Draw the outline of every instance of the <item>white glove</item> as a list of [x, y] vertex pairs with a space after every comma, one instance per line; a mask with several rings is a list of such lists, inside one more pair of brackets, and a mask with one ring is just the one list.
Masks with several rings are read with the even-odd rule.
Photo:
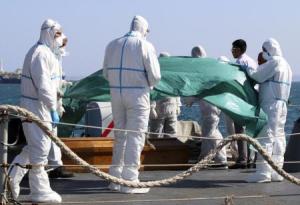
[[155, 108], [151, 108], [150, 111], [150, 119], [157, 119], [158, 117], [158, 115]]
[[150, 106], [150, 119], [157, 119], [158, 117], [158, 115], [156, 111], [156, 101], [151, 101]]
[[65, 111], [64, 107], [63, 106], [62, 99], [60, 99], [59, 101], [58, 99], [57, 106], [57, 111], [60, 117], [62, 116]]

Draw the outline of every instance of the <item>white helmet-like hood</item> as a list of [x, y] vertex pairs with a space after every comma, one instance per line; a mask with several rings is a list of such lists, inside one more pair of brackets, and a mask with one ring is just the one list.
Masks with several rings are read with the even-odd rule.
[[131, 23], [130, 31], [135, 31], [140, 32], [144, 38], [149, 31], [149, 26], [147, 20], [141, 16], [137, 15], [133, 18], [133, 19]]
[[265, 54], [263, 54], [263, 56], [267, 61], [266, 57], [281, 56], [282, 56], [282, 52], [279, 44], [278, 41], [273, 38], [270, 38], [268, 39], [264, 42], [262, 47], [266, 50]]
[[60, 24], [57, 22], [51, 19], [46, 19], [42, 25], [40, 35], [39, 43], [48, 46], [53, 52], [56, 48], [57, 49], [55, 44], [55, 40], [54, 38], [56, 33], [58, 32], [62, 32], [62, 28]]

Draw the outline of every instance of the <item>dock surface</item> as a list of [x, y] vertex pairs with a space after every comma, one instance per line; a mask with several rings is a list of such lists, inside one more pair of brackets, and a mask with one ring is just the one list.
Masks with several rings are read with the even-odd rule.
[[[51, 187], [61, 195], [63, 199], [63, 204], [93, 204], [110, 205], [114, 204], [129, 205], [133, 204], [150, 205], [180, 205], [184, 204], [193, 205], [218, 205], [225, 204], [225, 197], [231, 197], [234, 205], [242, 204], [245, 205], [300, 205], [300, 187], [287, 181], [260, 184], [246, 183], [245, 180], [248, 174], [255, 171], [253, 170], [209, 170], [205, 169], [176, 184], [168, 186], [151, 188], [150, 192], [146, 194], [125, 194], [111, 191], [107, 189], [108, 182], [101, 179], [91, 174], [81, 173], [70, 179], [51, 179]], [[172, 177], [181, 171], [145, 171], [141, 173], [140, 179], [143, 181], [156, 180]], [[23, 204], [28, 204], [27, 197], [29, 193], [28, 181], [24, 180], [21, 185], [21, 194], [19, 201]], [[300, 173], [293, 173], [294, 176], [300, 177]]]

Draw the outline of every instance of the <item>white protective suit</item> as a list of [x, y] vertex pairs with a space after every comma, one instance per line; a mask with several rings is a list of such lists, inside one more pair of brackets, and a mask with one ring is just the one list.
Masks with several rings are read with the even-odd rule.
[[[266, 139], [261, 139], [260, 142], [266, 149], [269, 155], [271, 155], [273, 160], [281, 167], [283, 166], [285, 149], [286, 147], [286, 141], [284, 129], [287, 113], [287, 102], [289, 97], [292, 78], [292, 72], [290, 67], [286, 60], [283, 57], [279, 43], [275, 39], [271, 38], [263, 43], [263, 48], [265, 51], [263, 56], [267, 62], [259, 66], [256, 70], [250, 67], [246, 68], [250, 77], [260, 83], [259, 90], [259, 103], [263, 110], [268, 115], [268, 120], [267, 124], [260, 133], [258, 137], [269, 137]], [[264, 160], [264, 164], [257, 164], [257, 168], [256, 173], [248, 178], [247, 182], [258, 182], [281, 181], [284, 179], [273, 170]], [[258, 156], [261, 160], [262, 156]]]
[[[165, 134], [150, 134], [151, 138], [155, 138], [172, 137], [172, 135], [176, 134], [177, 118], [177, 117], [180, 113], [180, 107], [181, 103], [179, 97], [166, 97], [166, 98], [151, 102], [151, 108], [149, 125], [149, 129], [151, 133], [167, 133]], [[157, 114], [151, 114], [151, 112]]]
[[[148, 31], [148, 23], [142, 16], [135, 16], [131, 24], [130, 32], [124, 36], [110, 42], [106, 49], [103, 67], [103, 71], [105, 78], [109, 81], [110, 87], [112, 110], [115, 128], [119, 129], [134, 130], [139, 132], [133, 132], [115, 131], [115, 139], [114, 143], [112, 165], [109, 170], [109, 173], [117, 177], [132, 181], [138, 181], [141, 152], [143, 148], [145, 140], [145, 134], [141, 132], [147, 132], [148, 121], [150, 110], [150, 104], [149, 93], [152, 87], [156, 85], [160, 79], [160, 68], [154, 47], [145, 38]], [[115, 190], [119, 190], [126, 193], [144, 193], [149, 191], [149, 189], [137, 189], [126, 187], [120, 187], [115, 184], [110, 184], [109, 188]]]
[[[52, 84], [56, 87], [58, 95], [57, 98], [57, 113], [58, 111], [60, 117], [63, 115], [64, 111], [62, 100], [63, 91], [62, 90], [63, 86], [67, 82], [63, 80], [62, 59], [66, 54], [65, 47], [64, 47], [60, 49], [55, 54], [59, 62], [59, 67], [55, 67], [55, 68], [51, 76]], [[52, 141], [51, 142], [51, 146], [48, 157], [48, 164], [50, 165], [50, 169], [48, 171], [52, 170], [63, 165], [61, 149]], [[53, 130], [54, 133], [57, 137], [57, 128], [56, 126]], [[67, 37], [62, 33], [61, 39], [66, 39]]]
[[[37, 44], [30, 49], [25, 58], [23, 68], [21, 86], [21, 92], [22, 96], [21, 101], [21, 106], [37, 115], [41, 119], [45, 121], [53, 121], [49, 112], [57, 110], [57, 90], [56, 83], [52, 81], [53, 76], [55, 76], [60, 65], [55, 53], [59, 49], [60, 43], [54, 39], [56, 32], [61, 31], [61, 26], [55, 21], [48, 19], [43, 24], [41, 29], [40, 38]], [[13, 164], [18, 163], [24, 165], [28, 164], [37, 165], [47, 165], [48, 160], [47, 159], [51, 145], [51, 141], [41, 129], [35, 123], [23, 123], [24, 133], [27, 141], [27, 145], [23, 149], [21, 153], [14, 159]], [[29, 170], [29, 184], [31, 192], [31, 200], [34, 202], [41, 202], [60, 203], [62, 200], [60, 196], [51, 189], [48, 176], [43, 166], [36, 166]], [[10, 175], [11, 179], [10, 183], [14, 197], [17, 198], [19, 194], [20, 188], [19, 184], [27, 170], [14, 165], [10, 171]], [[48, 127], [52, 129], [51, 123], [48, 123]]]
[[[150, 134], [150, 138], [155, 138], [172, 137], [172, 135], [176, 134], [177, 130], [176, 125], [177, 127], [177, 117], [180, 113], [180, 107], [181, 103], [180, 101], [180, 97], [166, 97], [166, 98], [151, 102], [150, 111], [149, 127], [149, 131], [152, 133], [159, 133], [157, 134]], [[163, 53], [160, 53], [159, 57], [168, 57], [171, 55], [170, 54], [166, 52], [161, 52]], [[160, 133], [168, 133], [166, 134], [158, 134]]]
[[[207, 102], [201, 99], [199, 103], [201, 112], [201, 126], [202, 136], [210, 138], [211, 139], [203, 139], [202, 138], [200, 159], [202, 159], [209, 154], [210, 151], [216, 148], [219, 143], [223, 138], [221, 133], [220, 132], [218, 127], [220, 118], [221, 110]], [[223, 164], [226, 165], [227, 163], [227, 159], [226, 150], [224, 147], [223, 149], [219, 151], [216, 155], [214, 159], [215, 163], [219, 164]]]
[[[199, 157], [199, 159], [201, 159], [205, 157], [211, 150], [216, 148], [219, 142], [223, 139], [222, 135], [219, 130], [218, 126], [220, 118], [221, 111], [215, 106], [214, 106], [207, 102], [201, 99], [200, 100], [199, 102], [201, 114], [201, 126], [202, 136], [208, 138], [212, 138], [210, 139], [203, 139], [201, 145], [201, 153]], [[227, 162], [226, 149], [224, 148], [220, 151], [219, 151], [214, 159], [215, 162], [219, 164], [227, 164]], [[194, 47], [192, 50], [192, 56], [195, 57], [206, 57], [206, 52], [202, 46], [197, 46], [199, 47]], [[197, 56], [197, 52], [194, 52], [198, 50], [199, 54]]]

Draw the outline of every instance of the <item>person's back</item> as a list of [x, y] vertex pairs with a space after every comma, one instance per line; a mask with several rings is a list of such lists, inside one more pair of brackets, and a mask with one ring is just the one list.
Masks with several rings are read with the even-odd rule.
[[[151, 132], [150, 137], [153, 138], [172, 137], [172, 135], [176, 134], [177, 130], [177, 117], [180, 113], [180, 106], [181, 102], [179, 97], [168, 97], [152, 102], [151, 103], [151, 107], [149, 123], [149, 131]], [[165, 134], [160, 134], [160, 133], [164, 133]]]
[[[162, 99], [157, 100], [151, 102], [151, 107], [149, 121], [149, 130], [151, 134], [149, 135], [152, 139], [153, 138], [172, 137], [177, 131], [177, 117], [180, 113], [180, 107], [181, 103], [180, 101], [180, 97], [165, 97]], [[159, 58], [170, 57], [171, 55], [167, 52], [161, 52], [159, 56]], [[163, 133], [165, 134], [160, 134]]]
[[[111, 88], [115, 88], [115, 92], [127, 92], [140, 91], [140, 89], [133, 89], [136, 88], [140, 88], [146, 91], [149, 91], [150, 86], [153, 86], [153, 84], [149, 86], [147, 80], [146, 71], [143, 65], [144, 64], [143, 60], [142, 51], [143, 47], [147, 46], [152, 45], [142, 38], [140, 33], [136, 32], [132, 32], [121, 38], [117, 39], [111, 42], [108, 46], [106, 52], [110, 54], [110, 58], [107, 59], [105, 63], [105, 67], [107, 67], [108, 72], [107, 77]], [[120, 59], [119, 63], [113, 59]], [[124, 87], [124, 89], [121, 88]]]
[[[144, 39], [148, 31], [148, 23], [142, 16], [135, 16], [132, 22], [130, 32], [124, 36], [109, 43], [106, 49], [103, 67], [103, 73], [105, 78], [109, 81], [113, 116], [115, 127], [121, 131], [115, 131], [115, 136], [113, 152], [112, 165], [108, 173], [116, 177], [132, 181], [138, 181], [140, 161], [140, 157], [145, 141], [145, 133], [147, 128], [150, 110], [150, 90], [160, 79], [160, 69], [157, 57], [153, 46]], [[126, 193], [146, 193], [150, 189], [124, 187], [111, 183], [108, 189], [117, 190]], [[135, 132], [125, 131], [127, 130], [134, 130]]]

